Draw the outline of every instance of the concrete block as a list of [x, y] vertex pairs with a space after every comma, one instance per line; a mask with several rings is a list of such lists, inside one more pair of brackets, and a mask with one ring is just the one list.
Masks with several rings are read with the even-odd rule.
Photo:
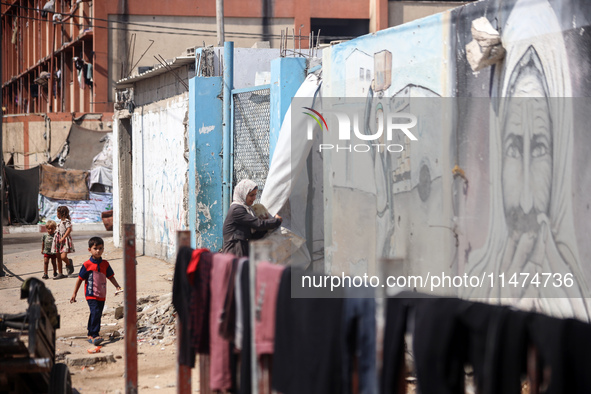
[[466, 45], [466, 57], [473, 71], [478, 71], [499, 62], [504, 58], [505, 50], [502, 45], [499, 33], [491, 25], [487, 18], [482, 17], [473, 21], [471, 30], [473, 38], [471, 42]]
[[114, 355], [111, 353], [97, 353], [99, 354], [86, 355], [82, 356], [68, 355], [66, 357], [66, 364], [69, 366], [89, 366], [101, 363], [112, 363], [116, 362]]
[[120, 319], [123, 318], [124, 314], [124, 307], [122, 306], [120, 306], [115, 309], [115, 315], [114, 315], [116, 319]]

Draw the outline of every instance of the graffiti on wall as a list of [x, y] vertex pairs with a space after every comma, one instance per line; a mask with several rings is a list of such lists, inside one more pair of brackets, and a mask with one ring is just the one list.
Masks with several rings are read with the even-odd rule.
[[179, 96], [157, 107], [142, 107], [143, 111], [136, 111], [133, 116], [133, 151], [134, 206], [134, 221], [137, 225], [138, 245], [145, 253], [169, 260], [173, 260], [176, 250], [177, 231], [187, 229], [188, 217], [185, 186], [188, 163], [185, 157], [185, 127], [184, 122], [188, 109], [187, 97]]

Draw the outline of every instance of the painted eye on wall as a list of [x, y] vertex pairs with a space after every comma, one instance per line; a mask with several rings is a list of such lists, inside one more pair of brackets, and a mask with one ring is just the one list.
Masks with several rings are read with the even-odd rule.
[[533, 158], [538, 158], [548, 154], [549, 150], [545, 143], [536, 143], [532, 146], [532, 150], [531, 154]]
[[506, 152], [506, 156], [511, 158], [515, 158], [516, 159], [521, 158], [521, 153], [519, 147], [515, 146], [517, 145], [513, 143], [507, 147]]

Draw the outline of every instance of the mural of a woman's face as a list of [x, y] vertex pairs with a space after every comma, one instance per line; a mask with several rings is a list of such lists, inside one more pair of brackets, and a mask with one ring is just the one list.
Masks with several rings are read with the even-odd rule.
[[519, 233], [530, 232], [537, 232], [539, 226], [537, 216], [542, 212], [548, 216], [552, 184], [552, 121], [550, 115], [548, 103], [540, 74], [536, 69], [526, 67], [522, 68], [513, 86], [512, 95], [509, 101], [504, 124], [502, 142], [502, 181], [504, 208], [508, 228]]

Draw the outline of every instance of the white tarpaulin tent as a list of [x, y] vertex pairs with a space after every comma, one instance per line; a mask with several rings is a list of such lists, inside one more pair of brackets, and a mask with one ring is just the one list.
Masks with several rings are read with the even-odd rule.
[[[282, 124], [261, 199], [261, 202], [273, 216], [278, 213], [284, 218], [283, 225], [293, 233], [289, 235], [293, 244], [292, 252], [298, 251], [292, 262], [298, 264], [308, 265], [311, 260], [310, 253], [314, 256], [321, 255], [312, 260], [323, 259], [323, 239], [322, 161], [319, 152], [310, 153], [314, 141], [310, 141], [305, 137], [307, 128], [307, 117], [296, 117], [292, 119], [292, 110], [298, 111], [290, 106]], [[303, 103], [308, 107], [319, 108], [321, 79], [316, 74], [309, 74], [294, 97], [299, 98], [297, 106]], [[265, 238], [273, 240], [276, 245], [284, 245], [285, 235], [277, 231]], [[308, 174], [312, 175], [311, 181]], [[305, 242], [303, 247], [299, 248]]]

